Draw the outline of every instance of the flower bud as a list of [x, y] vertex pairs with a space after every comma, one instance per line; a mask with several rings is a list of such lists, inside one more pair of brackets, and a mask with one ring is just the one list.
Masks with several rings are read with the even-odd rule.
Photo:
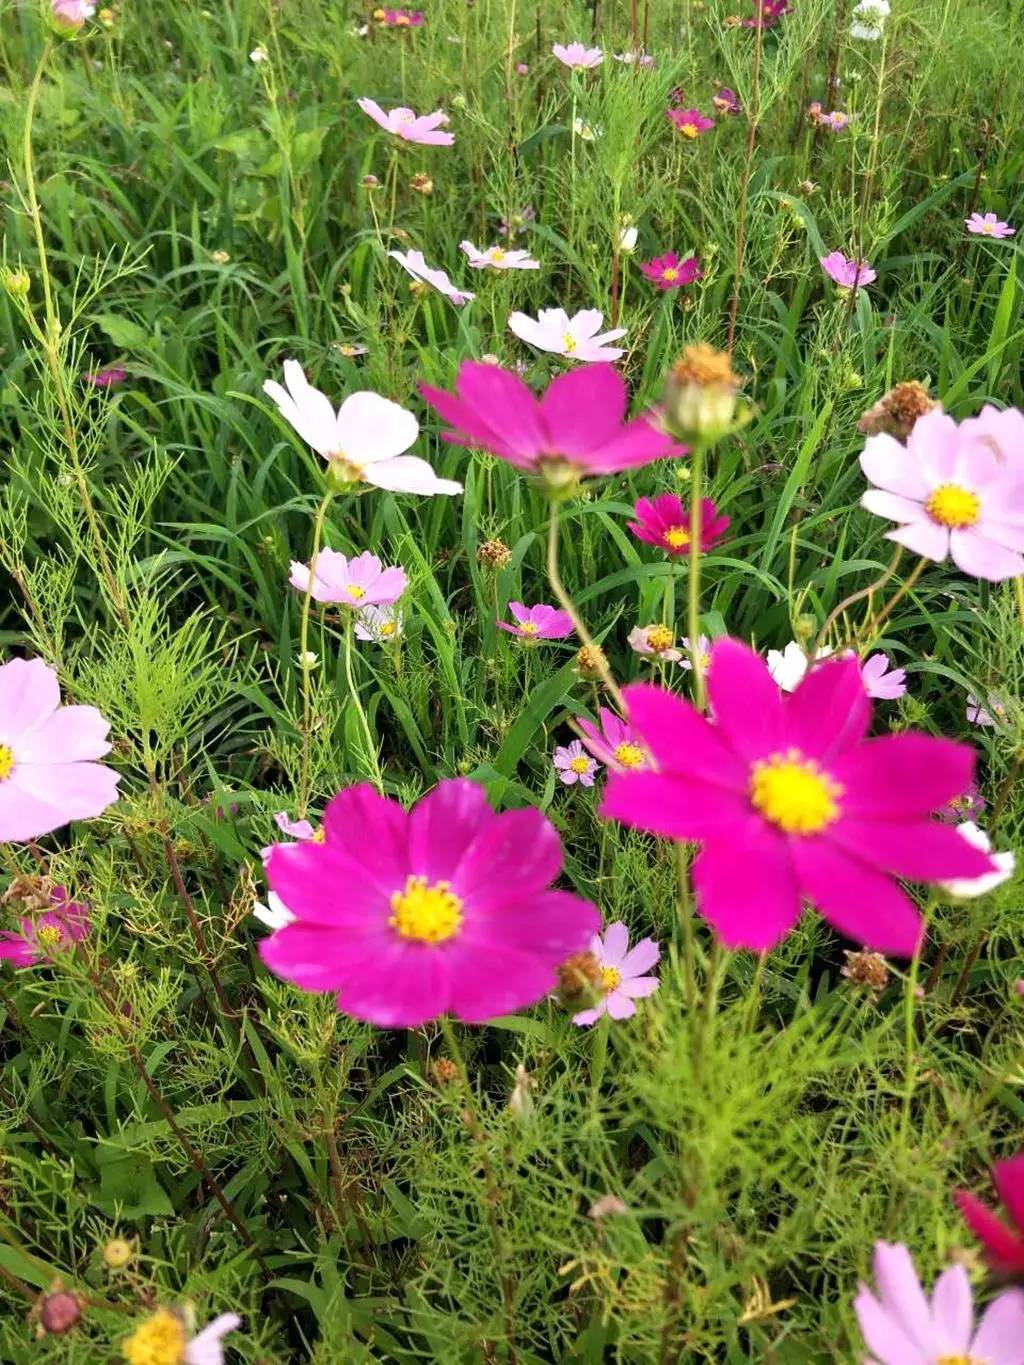
[[729, 354], [704, 343], [687, 346], [682, 355], [669, 372], [666, 388], [666, 417], [673, 430], [685, 441], [691, 444], [710, 445], [739, 427], [745, 419], [739, 409], [738, 390], [742, 381], [733, 371]]
[[133, 1244], [128, 1240], [121, 1238], [112, 1238], [104, 1245], [102, 1254], [105, 1265], [111, 1269], [121, 1269], [131, 1261], [135, 1253]]
[[5, 266], [0, 269], [0, 281], [8, 295], [13, 299], [25, 299], [29, 293], [31, 288], [31, 276], [22, 268], [12, 269]]
[[51, 0], [50, 15], [53, 27], [61, 34], [70, 35], [80, 31], [87, 20], [95, 14], [95, 5], [89, 0]]
[[38, 1305], [38, 1329], [40, 1335], [60, 1335], [69, 1331], [82, 1317], [82, 1303], [75, 1293], [59, 1288], [43, 1296]]

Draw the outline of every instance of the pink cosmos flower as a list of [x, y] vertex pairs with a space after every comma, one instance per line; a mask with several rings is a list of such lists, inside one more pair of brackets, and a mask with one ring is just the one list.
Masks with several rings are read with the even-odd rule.
[[1015, 229], [1006, 222], [1000, 220], [996, 214], [991, 212], [982, 215], [975, 211], [969, 219], [965, 220], [966, 229], [970, 233], [976, 235], [983, 235], [999, 239], [1015, 236]]
[[755, 17], [741, 19], [741, 26], [749, 28], [761, 28], [774, 27], [780, 19], [791, 11], [789, 0], [754, 0], [755, 6], [759, 6], [758, 13]]
[[[638, 498], [634, 508], [635, 521], [627, 524], [630, 531], [639, 539], [656, 546], [672, 556], [688, 555], [691, 539], [690, 529], [691, 523], [690, 513], [676, 494], [664, 493], [652, 498]], [[706, 554], [723, 538], [730, 523], [729, 517], [719, 513], [717, 506], [711, 499], [702, 499], [701, 504], [701, 550]]]
[[654, 426], [648, 415], [625, 421], [627, 394], [625, 383], [610, 365], [595, 365], [557, 377], [539, 399], [518, 376], [497, 366], [465, 361], [458, 371], [455, 395], [421, 384], [419, 392], [453, 430], [441, 433], [443, 440], [488, 451], [523, 470], [554, 476], [562, 484], [572, 475], [601, 475], [684, 454], [686, 450]]
[[39, 838], [74, 820], [95, 818], [118, 798], [119, 775], [96, 761], [109, 752], [108, 723], [95, 707], [83, 705], [61, 706], [57, 673], [41, 660], [15, 658], [0, 666], [0, 841], [20, 842]]
[[1024, 469], [1024, 413], [1014, 408], [1000, 410], [990, 404], [986, 404], [977, 416], [965, 419], [960, 425], [961, 437], [989, 446], [1001, 464], [1019, 471]]
[[438, 478], [426, 460], [402, 454], [417, 439], [419, 428], [416, 418], [397, 404], [372, 391], [359, 391], [348, 396], [336, 413], [328, 397], [310, 385], [296, 360], [284, 361], [285, 388], [273, 381], [264, 381], [263, 390], [276, 403], [278, 410], [299, 436], [347, 480], [362, 481], [383, 489], [426, 495], [459, 493], [463, 486], [455, 481]]
[[529, 70], [528, 64], [521, 62], [516, 64], [515, 70], [517, 75], [524, 76], [528, 74]]
[[613, 54], [615, 60], [627, 66], [635, 65], [642, 69], [649, 69], [655, 65], [655, 57], [642, 48], [637, 50], [630, 50]]
[[404, 620], [401, 609], [392, 605], [385, 606], [372, 606], [360, 609], [354, 627], [355, 637], [360, 640], [383, 645], [392, 645], [401, 640]]
[[660, 948], [652, 938], [643, 938], [630, 950], [627, 926], [619, 920], [607, 926], [603, 937], [597, 933], [591, 940], [590, 949], [601, 969], [599, 988], [602, 994], [595, 1006], [572, 1015], [572, 1022], [580, 1026], [590, 1026], [606, 1013], [612, 1020], [623, 1020], [636, 1014], [635, 1000], [649, 996], [659, 988], [658, 976], [645, 975], [660, 959]]
[[573, 623], [568, 613], [546, 604], [541, 604], [528, 608], [522, 602], [510, 601], [507, 607], [517, 623], [497, 622], [498, 628], [516, 636], [532, 640], [565, 638], [573, 632]]
[[659, 623], [644, 627], [638, 626], [631, 630], [627, 638], [627, 643], [634, 652], [645, 657], [652, 657], [664, 662], [680, 662], [683, 658], [681, 651], [674, 647], [674, 639], [672, 631], [666, 626]]
[[568, 45], [554, 44], [551, 50], [559, 61], [575, 70], [581, 70], [594, 68], [600, 65], [604, 59], [604, 54], [601, 48], [586, 48], [583, 43], [576, 41]]
[[579, 362], [612, 361], [622, 356], [624, 351], [607, 344], [626, 335], [626, 328], [615, 328], [602, 333], [603, 315], [599, 310], [582, 310], [570, 318], [563, 308], [541, 309], [536, 320], [521, 312], [513, 312], [508, 319], [509, 329], [522, 340], [540, 350]]
[[[711, 661], [711, 641], [708, 636], [702, 634], [698, 638], [697, 644], [698, 648], [699, 661], [702, 671], [706, 673]], [[684, 652], [682, 660], [682, 667], [687, 670], [692, 670], [693, 665], [692, 654], [689, 636], [684, 636], [681, 641], [681, 645]]]
[[110, 388], [122, 384], [128, 377], [128, 371], [121, 366], [114, 365], [94, 372], [89, 372], [83, 375], [84, 381], [95, 387], [104, 388]]
[[860, 667], [862, 681], [870, 698], [881, 700], [894, 700], [906, 694], [906, 674], [904, 669], [898, 668], [890, 669], [888, 657], [883, 653], [878, 653], [868, 657]]
[[844, 131], [848, 128], [852, 120], [849, 114], [839, 111], [832, 111], [822, 115], [819, 121], [821, 125], [836, 133]]
[[52, 909], [36, 915], [19, 917], [18, 930], [8, 930], [0, 933], [0, 960], [9, 960], [15, 969], [21, 969], [52, 960], [56, 954], [66, 951], [87, 935], [91, 926], [87, 905], [69, 901], [66, 886], [56, 886], [51, 893]]
[[274, 814], [274, 820], [278, 828], [284, 833], [296, 840], [302, 841], [316, 837], [316, 830], [310, 821], [306, 819], [291, 819], [285, 811], [279, 811]]
[[530, 270], [539, 269], [539, 262], [532, 258], [527, 250], [509, 250], [498, 245], [490, 247], [484, 251], [480, 251], [472, 242], [465, 240], [460, 243], [460, 248], [467, 257], [471, 268], [478, 269], [490, 268], [497, 270]]
[[1008, 715], [1008, 710], [1003, 700], [994, 694], [989, 694], [984, 705], [977, 697], [969, 693], [966, 699], [965, 716], [970, 723], [984, 728], [990, 728], [1006, 722]]
[[695, 139], [715, 126], [714, 120], [707, 117], [698, 109], [692, 108], [683, 109], [671, 107], [667, 111], [667, 117], [681, 134], [690, 139]]
[[804, 899], [816, 906], [838, 931], [879, 952], [912, 956], [920, 943], [923, 923], [915, 905], [894, 882], [897, 876], [928, 882], [994, 871], [991, 859], [929, 815], [953, 795], [965, 791], [973, 776], [974, 753], [968, 746], [910, 731], [869, 740], [871, 705], [854, 659], [828, 660], [810, 671], [792, 695], [781, 695], [764, 661], [747, 646], [725, 637], [713, 643], [707, 678], [713, 721], [680, 698], [652, 685], [636, 684], [624, 689], [632, 730], [653, 754], [657, 772], [611, 774], [601, 812], [605, 817], [676, 840], [703, 844], [693, 870], [698, 908], [728, 947], [765, 951], [777, 945], [799, 920]]
[[958, 1264], [947, 1268], [937, 1279], [930, 1300], [925, 1295], [907, 1246], [879, 1241], [875, 1244], [873, 1267], [877, 1294], [862, 1284], [853, 1304], [865, 1342], [872, 1353], [864, 1365], [972, 1365], [1024, 1365], [1024, 1293], [1013, 1289], [1003, 1292], [987, 1307], [975, 1331], [972, 1292], [966, 1268]]
[[1024, 1277], [1024, 1152], [1009, 1159], [997, 1162], [993, 1168], [993, 1176], [999, 1197], [1009, 1216], [1009, 1226], [978, 1198], [967, 1190], [954, 1193], [954, 1199], [963, 1217], [974, 1234], [983, 1244], [987, 1261], [996, 1272], [1005, 1276]]
[[[364, 552], [350, 560], [343, 554], [328, 548], [322, 548], [316, 557], [312, 578], [312, 598], [321, 603], [338, 604], [356, 611], [371, 605], [388, 605], [394, 603], [406, 589], [408, 580], [402, 567], [385, 568], [378, 557], [369, 552]], [[309, 590], [310, 576], [309, 566], [292, 561], [289, 583], [302, 594]]]
[[96, 6], [88, 0], [51, 0], [51, 11], [53, 19], [57, 27], [67, 32], [80, 30], [86, 21], [96, 13]]
[[951, 798], [937, 813], [939, 819], [951, 824], [957, 825], [966, 820], [974, 820], [982, 815], [986, 808], [986, 802], [973, 782], [965, 792]]
[[737, 96], [733, 90], [727, 87], [721, 86], [712, 94], [712, 103], [718, 112], [730, 115], [737, 115], [742, 113], [742, 106]]
[[385, 9], [374, 12], [374, 17], [383, 27], [412, 28], [423, 26], [425, 20], [425, 15], [423, 11], [412, 11], [405, 9]]
[[641, 264], [638, 269], [661, 290], [670, 290], [689, 284], [702, 277], [698, 259], [692, 256], [682, 261], [675, 252], [670, 252]]
[[585, 751], [579, 740], [572, 740], [568, 746], [560, 746], [555, 749], [553, 757], [553, 765], [557, 771], [559, 779], [565, 785], [579, 784], [586, 787], [592, 787], [598, 770], [600, 766], [596, 760]]
[[452, 145], [455, 139], [453, 134], [438, 130], [448, 122], [448, 115], [439, 110], [427, 115], [416, 115], [414, 111], [403, 106], [386, 112], [373, 99], [361, 98], [356, 101], [361, 110], [386, 131], [407, 142], [423, 145]]
[[636, 729], [607, 708], [599, 708], [599, 725], [581, 717], [576, 721], [583, 734], [582, 743], [591, 754], [615, 772], [639, 772], [649, 769], [651, 765], [649, 750], [639, 737]]
[[876, 487], [863, 494], [860, 504], [872, 513], [900, 523], [887, 537], [926, 558], [941, 562], [949, 555], [960, 570], [973, 577], [997, 582], [1024, 574], [1024, 458], [1009, 467], [995, 448], [975, 437], [944, 412], [935, 408], [917, 421], [904, 446], [887, 433], [870, 437], [860, 458], [862, 471]]
[[459, 308], [476, 297], [475, 293], [457, 288], [444, 270], [427, 266], [422, 251], [412, 250], [405, 252], [390, 250], [387, 255], [396, 261], [418, 282], [430, 285]]
[[839, 250], [820, 258], [820, 264], [827, 275], [838, 285], [845, 288], [863, 287], [875, 281], [878, 275], [869, 265], [866, 260], [857, 261], [847, 257]]
[[329, 803], [324, 816], [325, 841], [275, 847], [269, 860], [268, 879], [297, 920], [260, 943], [260, 954], [269, 969], [307, 991], [334, 991], [340, 1011], [384, 1028], [417, 1027], [447, 1012], [469, 1023], [482, 1023], [533, 1004], [556, 988], [560, 963], [585, 948], [600, 922], [595, 906], [568, 892], [549, 889], [563, 866], [559, 839], [553, 825], [535, 808], [493, 813], [481, 786], [464, 778], [442, 782], [409, 812], [363, 783], [343, 790]]

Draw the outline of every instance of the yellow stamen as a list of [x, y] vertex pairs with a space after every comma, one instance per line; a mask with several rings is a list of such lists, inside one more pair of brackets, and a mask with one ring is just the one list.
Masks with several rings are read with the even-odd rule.
[[820, 832], [835, 821], [840, 814], [838, 801], [844, 789], [819, 768], [817, 764], [792, 749], [783, 754], [774, 754], [770, 759], [755, 762], [751, 769], [749, 793], [752, 804], [770, 821], [789, 834], [812, 834]]
[[346, 587], [346, 591], [350, 597], [356, 600], [360, 600], [366, 596], [366, 589], [358, 584], [351, 583]]
[[538, 633], [539, 629], [538, 625], [531, 621], [527, 622], [521, 623], [520, 628], [525, 635], [532, 636], [536, 635]]
[[393, 893], [390, 903], [394, 913], [388, 921], [401, 937], [415, 941], [436, 944], [446, 941], [458, 933], [462, 923], [462, 901], [452, 893], [448, 882], [441, 881], [428, 885], [425, 877], [409, 875], [404, 891]]
[[497, 246], [492, 248], [489, 254], [492, 262], [496, 264], [500, 263], [504, 260], [507, 253], [500, 247]]
[[64, 935], [60, 927], [55, 924], [44, 924], [37, 929], [35, 936], [38, 943], [43, 947], [49, 949], [55, 948], [62, 942]]
[[184, 1326], [178, 1316], [162, 1308], [138, 1327], [134, 1333], [122, 1342], [121, 1351], [128, 1365], [179, 1365], [184, 1360], [187, 1342]]
[[936, 1365], [985, 1365], [977, 1357], [964, 1355], [943, 1355], [937, 1359]]
[[686, 548], [689, 544], [691, 539], [689, 532], [683, 526], [671, 526], [663, 534], [663, 539], [666, 544], [674, 549]]
[[637, 768], [643, 766], [646, 756], [644, 750], [634, 743], [624, 742], [615, 748], [613, 755], [617, 763], [622, 767], [628, 769]]
[[383, 638], [389, 638], [394, 635], [397, 629], [397, 623], [393, 621], [385, 621], [380, 624], [378, 628], [378, 634]]
[[657, 624], [647, 628], [646, 634], [648, 646], [656, 652], [666, 651], [672, 647], [674, 638], [671, 630], [665, 625]]
[[694, 123], [684, 123], [679, 125], [679, 131], [685, 136], [692, 139], [697, 137], [699, 131]]
[[679, 271], [675, 268], [671, 267], [664, 270], [662, 276], [663, 280], [670, 283], [676, 281], [679, 277]]
[[600, 987], [606, 994], [620, 986], [622, 981], [622, 976], [620, 971], [615, 967], [606, 966], [601, 969]]
[[577, 340], [571, 333], [567, 332], [563, 334], [563, 349], [566, 354], [570, 355], [576, 352], [577, 346]]
[[311, 841], [320, 844], [324, 843], [326, 837], [324, 828], [322, 826], [315, 830], [311, 837]]
[[950, 483], [941, 485], [934, 489], [926, 503], [926, 510], [934, 522], [951, 529], [963, 529], [974, 525], [980, 519], [981, 501], [974, 492], [959, 485]]
[[15, 762], [14, 753], [8, 746], [0, 744], [0, 781], [6, 780], [11, 774], [13, 770]]
[[569, 770], [579, 775], [584, 775], [589, 772], [591, 764], [591, 759], [583, 755], [579, 755], [571, 760], [569, 764]]

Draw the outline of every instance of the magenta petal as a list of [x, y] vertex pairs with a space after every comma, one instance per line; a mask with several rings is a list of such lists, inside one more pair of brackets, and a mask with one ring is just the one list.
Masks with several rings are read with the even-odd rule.
[[589, 472], [597, 474], [612, 473], [629, 468], [635, 468], [664, 458], [680, 458], [688, 452], [688, 448], [675, 442], [669, 435], [658, 428], [647, 415], [643, 415], [629, 422], [616, 437], [587, 455], [585, 464]]
[[402, 945], [389, 954], [374, 954], [360, 971], [352, 975], [338, 993], [337, 1005], [340, 1011], [358, 1019], [386, 1028], [416, 1028], [447, 1012], [452, 1006], [452, 953], [447, 945]]
[[557, 963], [533, 953], [495, 944], [482, 961], [477, 955], [452, 953], [451, 1008], [456, 1017], [468, 1023], [483, 1023], [527, 1007], [545, 997], [557, 987], [558, 979]]
[[707, 682], [713, 716], [728, 743], [741, 758], [750, 761], [765, 757], [780, 748], [784, 734], [783, 711], [780, 693], [763, 659], [747, 646], [729, 638], [722, 638], [712, 646]]
[[542, 813], [532, 807], [502, 813], [478, 831], [472, 843], [463, 844], [459, 861], [451, 876], [452, 888], [474, 912], [489, 913], [503, 907], [514, 907], [516, 903], [545, 891], [558, 875], [562, 866], [561, 842], [554, 826]]
[[501, 820], [490, 807], [484, 787], [467, 779], [451, 779], [442, 782], [418, 803], [408, 819], [407, 833], [409, 868], [412, 873], [426, 878], [429, 883], [452, 880], [476, 839]]
[[860, 860], [897, 876], [926, 882], [983, 876], [996, 870], [990, 858], [959, 835], [954, 827], [929, 820], [875, 821], [847, 817], [842, 819], [829, 830], [829, 839]]
[[388, 895], [404, 886], [409, 871], [407, 846], [407, 815], [396, 801], [381, 797], [369, 783], [360, 783], [340, 791], [327, 805], [322, 822], [327, 846], [334, 848], [343, 856], [362, 867]]
[[694, 863], [693, 874], [698, 910], [709, 921], [724, 944], [730, 948], [745, 948], [760, 952], [774, 948], [796, 924], [802, 911], [787, 842], [756, 822], [761, 828], [737, 832], [737, 838], [706, 845]]
[[915, 905], [888, 876], [861, 862], [825, 838], [805, 837], [791, 840], [792, 855], [801, 891], [838, 931], [858, 944], [884, 954], [912, 957], [924, 937], [923, 921]]
[[474, 362], [463, 362], [456, 381], [458, 394], [477, 420], [496, 424], [503, 441], [522, 458], [533, 459], [544, 449], [544, 431], [539, 415], [539, 404], [531, 389], [515, 374], [497, 366]]
[[725, 744], [716, 729], [688, 702], [654, 684], [635, 684], [624, 689], [623, 695], [626, 702], [631, 723], [659, 764], [722, 786], [745, 790], [748, 780], [748, 769]]
[[493, 947], [502, 945], [538, 955], [557, 965], [576, 952], [590, 948], [589, 938], [600, 929], [600, 916], [595, 906], [570, 892], [554, 890], [536, 894], [516, 904], [512, 913], [508, 905], [496, 913], [467, 902], [466, 917], [460, 940], [467, 949], [477, 953], [479, 962], [485, 964]]
[[872, 819], [905, 819], [939, 810], [947, 801], [971, 789], [974, 773], [975, 755], [972, 747], [949, 740], [911, 732], [871, 739], [837, 759], [831, 766], [832, 775], [844, 788], [842, 806], [845, 814]]
[[992, 1267], [1001, 1273], [1016, 1276], [1024, 1276], [1024, 1231], [1018, 1232], [1010, 1228], [990, 1209], [975, 1196], [967, 1191], [959, 1191], [954, 1194], [955, 1202], [968, 1227], [983, 1245], [986, 1258]]
[[627, 395], [625, 383], [610, 364], [598, 362], [587, 365], [560, 376], [551, 383], [540, 401], [540, 414], [545, 433], [545, 448], [570, 460], [577, 455], [583, 455], [618, 436], [626, 409]]
[[688, 841], [727, 837], [750, 811], [743, 796], [688, 775], [669, 772], [641, 772], [619, 773], [610, 770], [599, 812], [602, 818], [616, 820], [624, 825], [680, 841]]
[[855, 659], [848, 658], [815, 664], [792, 693], [784, 699], [786, 746], [791, 745], [809, 757], [825, 761], [861, 742], [867, 734], [871, 719], [871, 706]]
[[341, 849], [311, 841], [271, 846], [265, 867], [268, 884], [294, 915], [322, 926], [360, 928], [364, 923], [386, 922], [390, 911], [390, 896], [404, 887], [407, 874], [399, 871], [391, 878], [372, 872]]
[[1024, 1254], [1024, 1151], [1010, 1158], [995, 1163], [993, 1170], [995, 1184], [1001, 1200], [1021, 1231], [1021, 1247]]
[[258, 951], [266, 966], [277, 975], [308, 991], [337, 991], [350, 975], [360, 970], [359, 957], [349, 953], [336, 956], [332, 949], [336, 937], [318, 926], [295, 923], [278, 930], [258, 943]]

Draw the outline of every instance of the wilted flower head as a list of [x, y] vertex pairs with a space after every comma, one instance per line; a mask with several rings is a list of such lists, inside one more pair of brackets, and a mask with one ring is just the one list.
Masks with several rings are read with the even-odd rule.
[[790, 12], [792, 7], [788, 0], [752, 0], [758, 13], [753, 17], [741, 19], [740, 26], [748, 28], [765, 28], [774, 27], [780, 19]]
[[452, 145], [455, 140], [454, 135], [439, 130], [449, 122], [447, 114], [439, 110], [427, 115], [416, 115], [414, 111], [405, 107], [399, 107], [387, 112], [371, 98], [361, 98], [356, 101], [361, 110], [382, 128], [403, 141], [424, 145]]
[[888, 434], [901, 441], [906, 440], [918, 419], [927, 413], [942, 406], [938, 401], [930, 397], [924, 385], [918, 381], [905, 381], [894, 386], [871, 408], [863, 414], [858, 424], [858, 431], [866, 435]]
[[721, 113], [732, 115], [739, 115], [742, 111], [742, 106], [735, 92], [727, 87], [721, 86], [712, 94], [712, 104]]
[[403, 9], [379, 9], [374, 10], [372, 18], [383, 27], [404, 29], [420, 27], [425, 23], [425, 15], [423, 11]]
[[65, 1289], [60, 1280], [55, 1280], [49, 1292], [40, 1295], [32, 1314], [38, 1321], [37, 1336], [62, 1335], [66, 1333], [80, 1321], [85, 1300], [75, 1292]]
[[499, 538], [490, 538], [479, 545], [477, 552], [477, 560], [480, 565], [495, 570], [503, 568], [511, 561], [512, 552], [504, 541]]
[[867, 261], [848, 258], [839, 250], [820, 258], [820, 264], [827, 275], [838, 285], [843, 288], [863, 287], [877, 280], [877, 274], [869, 265]]
[[511, 213], [508, 217], [502, 217], [499, 224], [499, 234], [506, 238], [511, 239], [525, 232], [528, 224], [536, 220], [536, 210], [528, 205], [519, 211]]
[[738, 412], [738, 391], [742, 381], [733, 371], [730, 354], [704, 343], [697, 343], [686, 346], [681, 357], [671, 367], [666, 382], [666, 406], [668, 419], [685, 440], [710, 443], [720, 439], [736, 427]]
[[411, 178], [409, 182], [409, 186], [411, 190], [427, 197], [433, 193], [434, 183], [430, 175], [424, 172], [417, 172]]
[[877, 995], [886, 989], [889, 981], [889, 969], [885, 958], [881, 954], [865, 950], [858, 951], [844, 950], [845, 964], [839, 973], [856, 985], [865, 987], [873, 995]]

